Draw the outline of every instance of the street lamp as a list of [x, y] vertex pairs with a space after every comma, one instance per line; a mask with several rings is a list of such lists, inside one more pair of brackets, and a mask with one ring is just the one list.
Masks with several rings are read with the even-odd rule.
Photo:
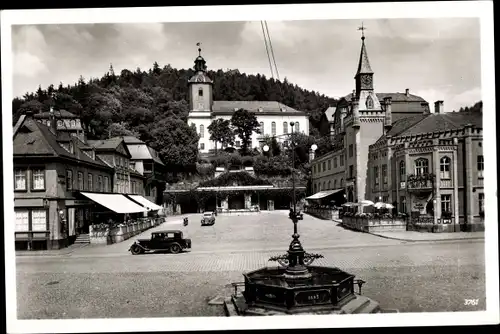
[[264, 152], [268, 152], [270, 148], [269, 147], [267, 144], [263, 146], [263, 150]]
[[314, 143], [311, 147], [311, 149], [313, 152], [317, 150], [317, 145], [315, 144]]

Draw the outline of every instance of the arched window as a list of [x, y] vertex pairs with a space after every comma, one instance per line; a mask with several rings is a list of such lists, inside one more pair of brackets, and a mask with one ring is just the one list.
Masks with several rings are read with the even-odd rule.
[[272, 136], [276, 136], [276, 123], [274, 122], [272, 122], [271, 127], [272, 125], [271, 133], [272, 131]]
[[340, 183], [340, 188], [343, 188], [344, 186], [344, 182], [343, 178], [341, 178]]
[[300, 124], [301, 123], [297, 122], [295, 124], [295, 132], [300, 132]]
[[202, 125], [200, 125], [200, 138], [204, 138], [204, 126]]
[[374, 104], [373, 100], [371, 96], [367, 96], [369, 97], [366, 100], [366, 105], [367, 109], [373, 109], [374, 105]]
[[445, 156], [440, 159], [440, 178], [443, 179], [450, 179], [450, 170], [451, 160], [449, 157]]
[[329, 179], [328, 184], [328, 189], [331, 189], [331, 182]]
[[429, 165], [428, 159], [422, 158], [420, 158], [415, 161], [415, 174], [418, 175], [428, 174], [428, 170], [429, 168], [428, 163]]
[[326, 181], [324, 181], [323, 184], [323, 190], [326, 190]]
[[337, 187], [337, 180], [334, 180], [333, 185], [333, 189], [336, 189]]
[[283, 134], [288, 134], [288, 124], [287, 122], [283, 122]]
[[198, 90], [198, 96], [201, 97], [203, 96], [203, 88], [200, 87]]
[[263, 136], [264, 133], [264, 123], [262, 122], [260, 122], [260, 131]]
[[406, 181], [406, 170], [405, 161], [400, 161], [399, 167], [400, 181]]

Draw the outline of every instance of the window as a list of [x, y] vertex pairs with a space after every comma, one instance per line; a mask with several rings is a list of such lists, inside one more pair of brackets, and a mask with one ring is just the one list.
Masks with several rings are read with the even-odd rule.
[[343, 188], [344, 186], [344, 182], [343, 178], [341, 178], [340, 183], [340, 188]]
[[441, 195], [441, 214], [451, 212], [451, 195], [447, 194], [449, 195]]
[[406, 213], [406, 198], [405, 196], [401, 196], [400, 199], [400, 212], [402, 213]]
[[200, 149], [203, 150], [205, 149], [205, 144], [204, 143], [200, 143]]
[[239, 148], [241, 144], [240, 141], [235, 141], [235, 146]]
[[383, 195], [382, 202], [384, 203], [388, 203], [389, 199], [389, 196], [385, 195], [384, 197]]
[[484, 193], [479, 193], [478, 196], [479, 208], [479, 212], [485, 213], [484, 212]]
[[72, 190], [73, 188], [73, 175], [71, 170], [67, 170], [66, 175], [66, 189], [68, 190]]
[[383, 183], [386, 184], [388, 183], [387, 166], [385, 163], [383, 166], [382, 164], [382, 173]]
[[15, 190], [27, 190], [27, 170], [16, 169], [15, 172]]
[[333, 168], [337, 168], [337, 157], [334, 157], [333, 162]]
[[328, 160], [328, 170], [331, 170], [331, 160]]
[[69, 144], [69, 152], [73, 154], [74, 154], [74, 144], [75, 143], [71, 142]]
[[477, 164], [478, 176], [479, 178], [483, 178], [484, 168], [484, 156], [482, 155], [478, 155], [477, 158]]
[[329, 179], [328, 184], [328, 189], [331, 189], [331, 182]]
[[101, 175], [99, 175], [98, 178], [98, 191], [101, 192], [103, 191], [103, 179]]
[[326, 181], [323, 182], [323, 188], [322, 186], [323, 190], [326, 190]]
[[204, 138], [204, 126], [202, 125], [200, 125], [200, 138]]
[[272, 136], [276, 136], [276, 124], [277, 123], [273, 122], [271, 124], [271, 130]]
[[317, 184], [314, 184], [314, 193], [318, 192], [317, 191]]
[[295, 124], [295, 132], [300, 132], [300, 124], [301, 123], [297, 122]]
[[86, 190], [91, 191], [93, 190], [93, 176], [90, 172], [88, 175], [88, 189]]
[[336, 189], [337, 187], [337, 180], [334, 180], [333, 185], [333, 189]]
[[45, 190], [45, 170], [40, 168], [33, 168], [31, 174], [32, 178], [31, 182], [32, 182], [31, 188], [32, 186], [32, 190]]
[[323, 172], [327, 171], [326, 170], [326, 163], [324, 160], [322, 164], [323, 168]]
[[415, 161], [415, 174], [418, 175], [428, 174], [428, 160], [423, 158], [420, 158]]
[[104, 176], [104, 192], [109, 192], [109, 178], [108, 176]]
[[440, 159], [440, 178], [443, 179], [450, 179], [450, 163], [451, 159], [449, 157], [445, 156]]
[[340, 166], [344, 166], [344, 155], [342, 155], [344, 154], [340, 155]]
[[202, 97], [203, 95], [203, 90], [204, 89], [200, 88], [198, 90], [198, 96]]
[[283, 122], [283, 132], [284, 134], [288, 134], [288, 124], [287, 122]]
[[349, 168], [349, 178], [353, 178], [353, 165], [350, 165]]
[[31, 212], [32, 218], [31, 216], [32, 226], [32, 231], [46, 231], [47, 229], [47, 211], [45, 210], [32, 210]]
[[75, 120], [72, 120], [70, 121], [71, 127], [76, 127], [76, 121]]
[[377, 186], [379, 185], [379, 171], [378, 166], [375, 166], [374, 169], [374, 185]]
[[400, 161], [399, 166], [400, 181], [406, 181], [406, 172], [405, 161]]
[[77, 176], [78, 180], [78, 190], [84, 190], [84, 179], [83, 174], [82, 172], [78, 172]]
[[15, 214], [16, 221], [15, 222], [15, 231], [18, 232], [24, 232], [29, 231], [29, 211], [27, 210], [23, 210], [21, 211], [16, 211]]
[[313, 168], [313, 174], [317, 173], [316, 172], [316, 165], [314, 165]]
[[135, 171], [136, 163], [137, 162], [130, 162], [129, 165], [130, 169], [134, 169]]
[[63, 122], [60, 120], [58, 120], [57, 123], [57, 128], [61, 128], [63, 126]]
[[260, 122], [260, 130], [261, 134], [264, 134], [264, 123], [262, 122]]
[[131, 183], [131, 193], [133, 194], [137, 193], [135, 191], [135, 183], [137, 182], [133, 181]]
[[349, 157], [353, 157], [353, 144], [350, 144], [349, 147]]

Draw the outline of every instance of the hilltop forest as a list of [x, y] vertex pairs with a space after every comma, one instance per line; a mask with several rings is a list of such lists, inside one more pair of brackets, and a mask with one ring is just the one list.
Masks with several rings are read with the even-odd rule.
[[[56, 110], [66, 110], [80, 117], [85, 127], [89, 139], [101, 139], [115, 136], [128, 135], [136, 136], [158, 150], [165, 162], [169, 165], [187, 166], [196, 163], [198, 138], [195, 130], [186, 124], [189, 109], [188, 96], [188, 80], [195, 72], [191, 69], [176, 69], [168, 65], [161, 67], [156, 61], [147, 72], [137, 68], [134, 72], [126, 69], [117, 74], [111, 65], [108, 71], [100, 78], [92, 78], [87, 81], [81, 76], [76, 84], [64, 86], [61, 82], [57, 87], [51, 85], [44, 90], [40, 86], [36, 92], [26, 93], [22, 98], [16, 97], [13, 101], [13, 119], [14, 123], [28, 109], [36, 113], [47, 111], [52, 107]], [[250, 100], [277, 101], [308, 114], [310, 119], [311, 136], [318, 139], [328, 133], [328, 125], [319, 121], [325, 109], [336, 104], [335, 100], [313, 91], [308, 91], [289, 82], [285, 78], [282, 82], [262, 75], [248, 75], [235, 70], [220, 70], [207, 73], [214, 83], [213, 90], [214, 100]]]

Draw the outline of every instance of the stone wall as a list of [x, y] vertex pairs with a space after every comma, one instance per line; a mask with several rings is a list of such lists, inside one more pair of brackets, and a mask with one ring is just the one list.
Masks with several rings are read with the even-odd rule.
[[345, 215], [342, 219], [342, 225], [347, 228], [359, 231], [366, 232], [377, 232], [400, 231], [406, 231], [407, 222], [403, 219], [372, 218], [352, 217], [345, 217]]

